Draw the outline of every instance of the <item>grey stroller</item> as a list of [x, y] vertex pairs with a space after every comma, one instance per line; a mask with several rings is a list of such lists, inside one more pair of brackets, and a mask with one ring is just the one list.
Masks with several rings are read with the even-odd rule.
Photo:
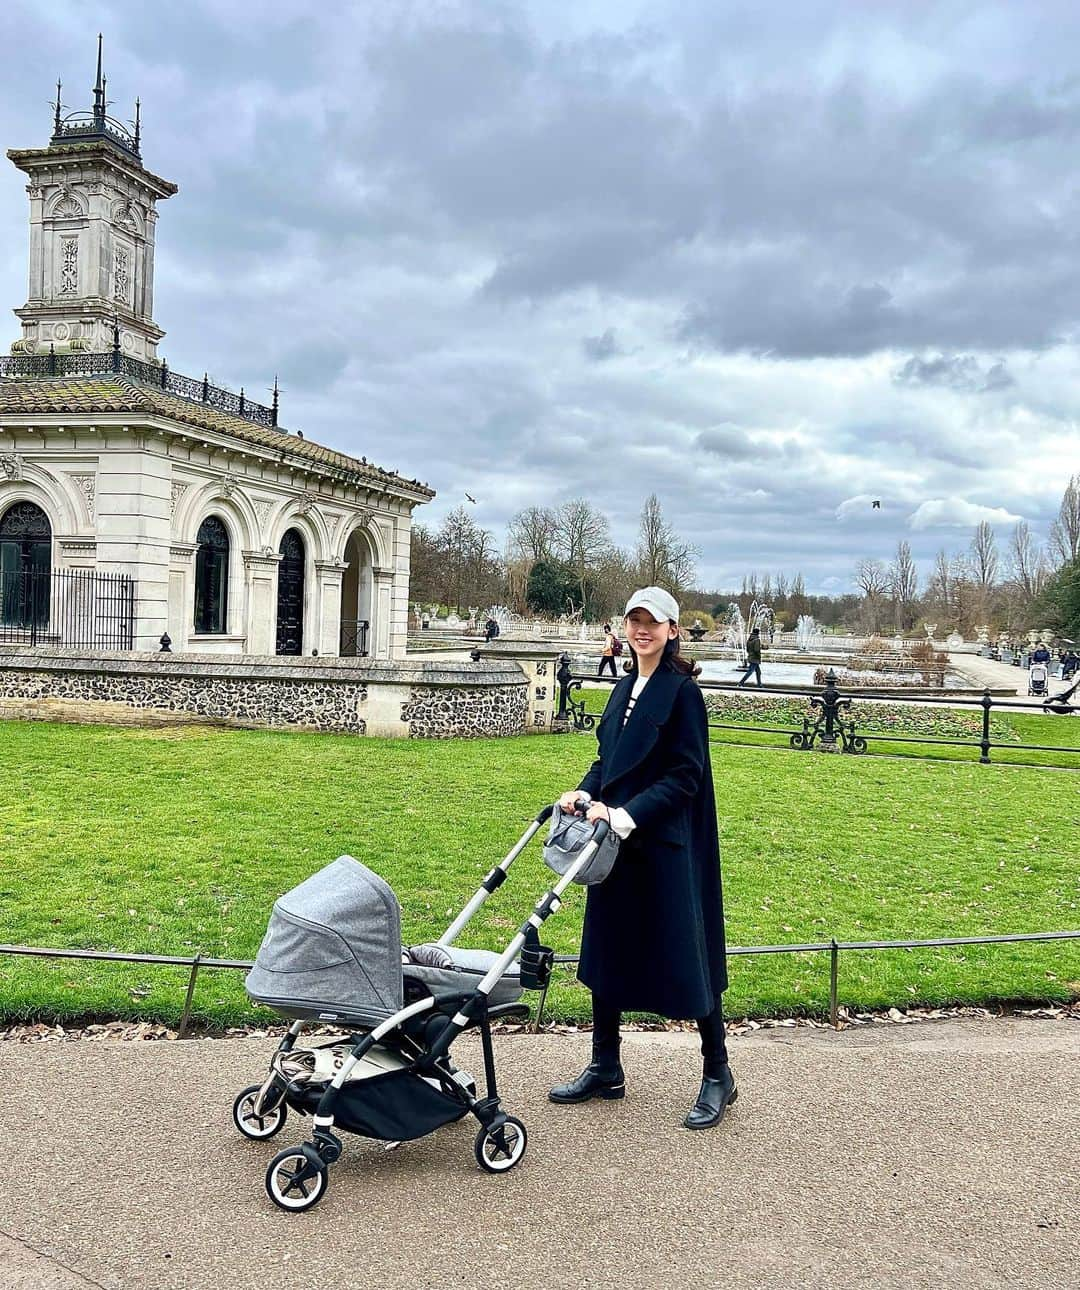
[[[337, 1129], [380, 1140], [390, 1146], [428, 1134], [471, 1113], [481, 1123], [474, 1149], [480, 1167], [497, 1174], [515, 1167], [526, 1153], [525, 1124], [501, 1109], [496, 1083], [491, 1028], [492, 1019], [528, 1016], [528, 1007], [519, 1002], [523, 989], [547, 986], [554, 952], [539, 943], [538, 932], [572, 880], [584, 881], [609, 830], [599, 821], [586, 844], [535, 907], [502, 953], [459, 948], [452, 943], [487, 899], [505, 881], [509, 867], [553, 813], [547, 806], [482, 884], [436, 943], [402, 949], [398, 901], [388, 883], [351, 857], [342, 856], [277, 900], [255, 963], [244, 983], [250, 997], [292, 1020], [262, 1082], [241, 1090], [233, 1105], [234, 1126], [249, 1140], [270, 1139], [284, 1127], [289, 1110], [313, 1117], [311, 1140], [279, 1152], [267, 1167], [265, 1185], [272, 1202], [288, 1212], [310, 1209], [326, 1194], [329, 1168], [343, 1152]], [[455, 1066], [449, 1052], [456, 1037], [472, 1026], [480, 1030], [486, 1089], [481, 1099], [473, 1078]], [[296, 1044], [305, 1024], [332, 1023], [351, 1032], [307, 1047]]]

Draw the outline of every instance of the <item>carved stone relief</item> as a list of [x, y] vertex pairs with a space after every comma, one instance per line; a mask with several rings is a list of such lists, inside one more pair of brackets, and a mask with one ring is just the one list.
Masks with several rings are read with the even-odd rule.
[[129, 254], [127, 249], [123, 247], [116, 247], [114, 261], [114, 299], [123, 303], [127, 302], [128, 298], [129, 276]]
[[84, 498], [90, 519], [94, 520], [95, 516], [96, 484], [96, 476], [92, 474], [74, 474], [69, 476], [80, 490]]
[[21, 458], [16, 454], [0, 454], [0, 470], [8, 480], [20, 480], [22, 476], [22, 465]]
[[79, 239], [73, 236], [61, 238], [61, 272], [59, 292], [63, 295], [78, 295], [78, 265]]
[[185, 483], [173, 481], [171, 485], [170, 510], [170, 517], [175, 516], [176, 508], [180, 500], [189, 486]]

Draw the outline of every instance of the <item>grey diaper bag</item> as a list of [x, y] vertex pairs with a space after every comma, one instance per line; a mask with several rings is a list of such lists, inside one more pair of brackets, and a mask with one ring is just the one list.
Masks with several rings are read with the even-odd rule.
[[[543, 848], [543, 857], [548, 867], [557, 874], [563, 875], [568, 871], [588, 845], [594, 841], [595, 825], [572, 813], [565, 812], [556, 804], [553, 811], [549, 833]], [[609, 874], [618, 855], [619, 837], [610, 827], [590, 859], [574, 878], [575, 882], [584, 885], [594, 885], [603, 881]]]

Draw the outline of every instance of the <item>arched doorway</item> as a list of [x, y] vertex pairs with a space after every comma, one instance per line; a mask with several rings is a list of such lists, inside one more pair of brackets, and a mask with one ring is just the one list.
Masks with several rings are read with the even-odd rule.
[[29, 501], [18, 501], [7, 509], [0, 518], [0, 622], [5, 626], [28, 629], [48, 624], [50, 611], [51, 526], [47, 516], [41, 508]]
[[280, 655], [301, 655], [303, 650], [303, 631], [305, 564], [305, 550], [303, 538], [296, 529], [288, 529], [279, 543], [280, 560], [278, 571], [277, 621], [276, 653]]
[[342, 657], [366, 657], [370, 652], [372, 608], [372, 574], [370, 554], [366, 542], [357, 530], [349, 536], [344, 555], [346, 566], [342, 576], [341, 621], [339, 652]]

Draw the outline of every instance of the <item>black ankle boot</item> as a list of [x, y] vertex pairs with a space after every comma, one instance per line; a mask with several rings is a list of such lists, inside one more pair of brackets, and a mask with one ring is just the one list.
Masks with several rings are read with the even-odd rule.
[[596, 1097], [609, 1100], [622, 1099], [625, 1095], [625, 1083], [623, 1069], [617, 1065], [612, 1068], [601, 1068], [595, 1062], [588, 1065], [578, 1078], [569, 1083], [556, 1086], [549, 1091], [549, 1101], [561, 1104], [574, 1104], [586, 1101]]
[[720, 1124], [727, 1106], [735, 1102], [737, 1097], [737, 1089], [729, 1065], [723, 1065], [719, 1078], [703, 1078], [698, 1098], [691, 1110], [684, 1119], [684, 1127], [691, 1129], [705, 1129]]

